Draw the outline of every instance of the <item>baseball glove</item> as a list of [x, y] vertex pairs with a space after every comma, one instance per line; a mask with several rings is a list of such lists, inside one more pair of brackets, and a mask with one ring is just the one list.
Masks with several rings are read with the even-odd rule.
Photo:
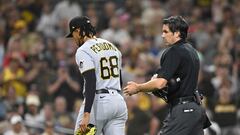
[[166, 102], [168, 102], [167, 93], [168, 95], [167, 88], [169, 87], [163, 87], [165, 88], [154, 90], [152, 93], [153, 95], [157, 97], [161, 98]]
[[181, 81], [180, 83], [180, 79], [178, 76], [177, 78], [173, 78], [168, 81], [167, 86], [161, 89], [155, 90], [152, 92], [152, 94], [158, 97], [163, 99], [164, 101], [168, 103], [168, 96], [167, 98], [168, 92], [172, 92], [178, 90], [180, 87]]
[[96, 134], [96, 130], [97, 130], [95, 126], [92, 124], [88, 124], [88, 132], [84, 133], [81, 133], [79, 129], [75, 134], [76, 135], [95, 135]]

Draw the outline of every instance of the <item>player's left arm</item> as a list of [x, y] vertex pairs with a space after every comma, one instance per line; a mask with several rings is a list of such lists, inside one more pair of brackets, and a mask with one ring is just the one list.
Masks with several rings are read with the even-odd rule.
[[96, 82], [95, 69], [90, 69], [92, 70], [89, 70], [85, 72], [82, 74], [85, 80], [85, 95], [86, 101], [85, 105], [84, 112], [90, 113], [91, 111], [92, 106], [95, 96], [96, 86]]
[[78, 50], [76, 54], [76, 63], [78, 64], [79, 68], [80, 71], [85, 81], [85, 86], [84, 84], [85, 90], [85, 99], [86, 101], [84, 111], [85, 112], [91, 113], [91, 109], [95, 95], [96, 87], [96, 81], [95, 68], [94, 61], [91, 55], [84, 50]]
[[92, 106], [94, 101], [96, 88], [96, 82], [95, 69], [90, 69], [92, 70], [89, 70], [83, 73], [83, 76], [85, 80], [85, 104], [83, 118], [79, 126], [80, 127], [80, 131], [83, 133], [87, 132], [87, 125], [89, 124], [90, 118], [90, 114]]
[[84, 50], [78, 50], [76, 54], [76, 63], [78, 64], [79, 68], [80, 71], [83, 76], [85, 83], [84, 87], [85, 91], [84, 96], [85, 94], [85, 104], [83, 118], [79, 126], [80, 127], [80, 131], [84, 133], [87, 129], [87, 125], [89, 124], [91, 108], [92, 108], [93, 102], [95, 97], [96, 85], [96, 81], [95, 68], [94, 61], [90, 54], [88, 53]]

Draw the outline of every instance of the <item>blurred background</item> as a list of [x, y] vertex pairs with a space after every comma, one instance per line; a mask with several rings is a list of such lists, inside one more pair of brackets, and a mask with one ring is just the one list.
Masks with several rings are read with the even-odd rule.
[[[75, 63], [75, 52], [77, 47], [73, 41], [63, 38], [68, 31], [68, 22], [72, 17], [84, 15], [88, 16], [97, 30], [97, 36], [104, 38], [114, 43], [121, 51], [123, 55], [123, 79], [125, 87], [127, 81], [143, 82], [150, 79], [159, 66], [161, 52], [165, 48], [161, 36], [162, 19], [174, 15], [182, 15], [190, 24], [188, 39], [198, 51], [201, 62], [201, 68], [198, 85], [200, 90], [204, 95], [204, 105], [213, 124], [209, 129], [205, 131], [205, 135], [240, 135], [240, 111], [239, 106], [240, 100], [239, 73], [240, 65], [240, 0], [111, 0], [0, 0], [0, 134], [11, 135], [18, 133], [22, 135], [64, 135], [73, 134], [74, 126], [78, 111], [83, 99], [81, 82], [84, 79], [79, 76], [79, 71]], [[162, 125], [167, 109], [164, 101], [149, 94], [139, 94], [126, 99], [129, 111], [129, 117], [126, 131], [127, 135], [156, 135]]]

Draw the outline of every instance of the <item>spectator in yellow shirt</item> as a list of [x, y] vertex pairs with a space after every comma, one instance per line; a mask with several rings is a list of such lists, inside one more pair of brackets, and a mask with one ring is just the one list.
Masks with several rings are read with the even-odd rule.
[[8, 85], [9, 86], [13, 86], [15, 88], [17, 96], [23, 97], [27, 96], [26, 95], [27, 90], [26, 85], [24, 81], [25, 72], [23, 68], [22, 69], [18, 58], [12, 57], [8, 66], [3, 69], [3, 87], [6, 94], [7, 90]]

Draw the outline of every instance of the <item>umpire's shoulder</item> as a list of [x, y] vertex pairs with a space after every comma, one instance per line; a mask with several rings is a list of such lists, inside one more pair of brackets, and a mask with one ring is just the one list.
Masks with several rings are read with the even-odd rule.
[[177, 53], [175, 52], [179, 51], [180, 47], [179, 49], [179, 46], [171, 46], [167, 48], [166, 48], [163, 53], [167, 54], [170, 53]]

